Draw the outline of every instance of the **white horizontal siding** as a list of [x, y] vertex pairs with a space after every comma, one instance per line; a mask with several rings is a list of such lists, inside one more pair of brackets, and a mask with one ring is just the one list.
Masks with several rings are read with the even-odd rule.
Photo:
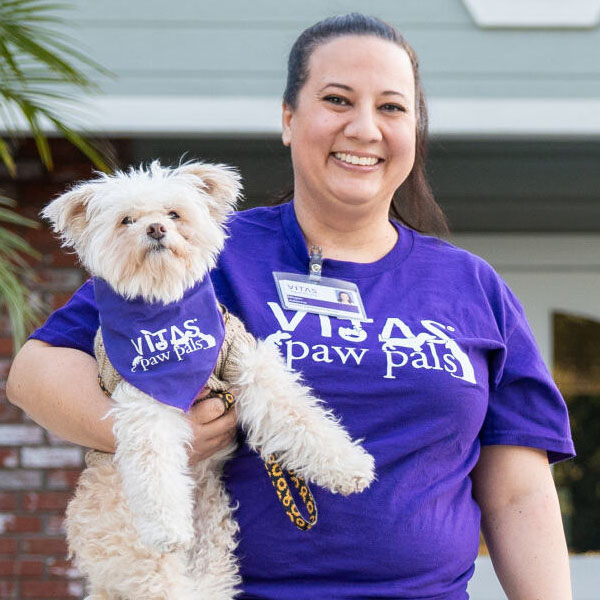
[[279, 23], [286, 22], [299, 23], [303, 28], [322, 18], [335, 14], [342, 14], [354, 11], [362, 12], [403, 23], [458, 24], [470, 21], [469, 13], [460, 0], [372, 0], [367, 4], [354, 0], [304, 0], [298, 3], [287, 0], [260, 0], [256, 3], [245, 0], [222, 0], [218, 2], [199, 2], [195, 0], [173, 0], [167, 4], [162, 0], [104, 0], [100, 2], [89, 1], [79, 2], [76, 8], [76, 18], [81, 21], [130, 23], [136, 25], [154, 21], [165, 23], [175, 22], [192, 23], [207, 21], [242, 21], [248, 23]]
[[482, 30], [475, 24], [461, 0], [376, 0], [367, 6], [355, 0], [311, 0], [301, 3], [286, 0], [268, 0], [252, 3], [242, 0], [223, 0], [217, 3], [177, 0], [167, 4], [162, 0], [105, 0], [101, 2], [79, 2], [66, 12], [77, 47], [115, 73], [114, 80], [94, 75], [105, 98], [93, 100], [91, 118], [85, 119], [92, 130], [119, 135], [134, 133], [161, 134], [251, 134], [278, 133], [279, 124], [279, 103], [285, 82], [285, 67], [289, 48], [302, 29], [324, 16], [362, 9], [386, 19], [403, 31], [420, 56], [424, 85], [431, 103], [432, 134], [456, 136], [598, 136], [600, 132], [600, 60], [600, 28], [577, 31], [546, 30], [542, 31]]
[[177, 0], [167, 4], [157, 0], [107, 0], [102, 2], [79, 2], [67, 13], [80, 47], [118, 75], [115, 81], [101, 80], [105, 93], [113, 95], [207, 95], [280, 96], [283, 87], [287, 52], [300, 31], [323, 17], [353, 11], [365, 11], [388, 20], [403, 32], [420, 56], [425, 86], [431, 97], [600, 97], [600, 29], [562, 31], [558, 29], [537, 31], [485, 30], [478, 27], [460, 0], [376, 0], [367, 6], [355, 0], [311, 0], [301, 3], [284, 0], [265, 0], [253, 3], [242, 0], [223, 0], [217, 3]]
[[[118, 76], [113, 82], [98, 80], [112, 94], [134, 95], [139, 94], [210, 95], [280, 95], [284, 85], [287, 54], [301, 28], [291, 24], [272, 26], [264, 21], [254, 28], [234, 20], [226, 26], [222, 23], [160, 23], [153, 21], [129, 27], [107, 23], [102, 27], [84, 22], [77, 26], [78, 45]], [[461, 27], [403, 27], [407, 38], [419, 54], [425, 88], [433, 96], [500, 97], [548, 97], [597, 96], [600, 89], [600, 29], [585, 31], [486, 31], [467, 24]]]

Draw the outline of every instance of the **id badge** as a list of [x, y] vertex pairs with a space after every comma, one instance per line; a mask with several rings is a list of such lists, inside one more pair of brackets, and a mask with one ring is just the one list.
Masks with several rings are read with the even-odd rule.
[[357, 285], [353, 283], [338, 279], [321, 277], [317, 280], [306, 275], [282, 272], [273, 272], [274, 277], [281, 304], [286, 309], [327, 315], [339, 318], [366, 322], [370, 321], [367, 317]]

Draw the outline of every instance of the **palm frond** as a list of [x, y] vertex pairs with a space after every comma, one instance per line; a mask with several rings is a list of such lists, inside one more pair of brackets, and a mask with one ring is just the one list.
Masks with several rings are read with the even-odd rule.
[[[95, 143], [87, 140], [73, 121], [74, 115], [83, 114], [79, 109], [80, 95], [99, 89], [94, 77], [112, 75], [109, 71], [83, 53], [65, 31], [65, 20], [61, 15], [68, 5], [47, 0], [0, 0], [0, 123], [8, 133], [8, 138], [16, 137], [24, 124], [34, 139], [41, 161], [51, 170], [53, 163], [45, 128], [51, 126], [85, 154], [97, 168], [109, 171], [109, 153]], [[6, 309], [11, 322], [15, 349], [20, 345], [29, 327], [33, 325], [40, 311], [32, 301], [24, 282], [33, 277], [33, 271], [28, 263], [28, 257], [39, 258], [38, 254], [24, 238], [0, 224], [0, 309]], [[0, 222], [11, 228], [15, 226], [36, 227], [38, 223], [14, 212], [15, 202], [0, 195]], [[0, 138], [0, 161], [13, 176], [16, 172], [16, 166], [12, 156], [9, 140]]]
[[[64, 109], [64, 103], [75, 102], [77, 97], [73, 90], [87, 93], [99, 89], [92, 76], [113, 76], [108, 70], [79, 50], [76, 42], [69, 37], [64, 30], [65, 20], [59, 16], [69, 5], [43, 0], [0, 0], [0, 105], [5, 127], [14, 136], [20, 129], [19, 124], [25, 122], [35, 141], [41, 159], [48, 170], [53, 168], [52, 157], [44, 128], [46, 118], [62, 134], [76, 146], [101, 170], [110, 171], [109, 162], [103, 151], [97, 144], [87, 141], [71, 118], [73, 111]], [[14, 172], [14, 162], [11, 158], [9, 146], [4, 141], [0, 146], [0, 159], [10, 171]], [[83, 68], [92, 73], [87, 74]]]
[[16, 174], [16, 166], [11, 154], [9, 147], [5, 140], [0, 138], [0, 159], [5, 166], [13, 178]]
[[0, 207], [0, 221], [18, 226], [22, 226], [35, 228], [39, 227], [39, 223], [37, 221], [24, 217], [13, 211], [5, 209]]
[[1, 255], [11, 258], [16, 264], [21, 265], [19, 254], [26, 254], [38, 259], [40, 255], [28, 242], [18, 235], [0, 226], [0, 255]]
[[17, 268], [5, 257], [0, 256], [0, 308], [4, 307], [8, 314], [12, 327], [12, 334], [15, 352], [24, 340], [28, 330], [38, 322], [41, 311], [40, 307], [30, 301], [27, 290], [22, 284], [18, 273], [23, 272], [21, 268]]

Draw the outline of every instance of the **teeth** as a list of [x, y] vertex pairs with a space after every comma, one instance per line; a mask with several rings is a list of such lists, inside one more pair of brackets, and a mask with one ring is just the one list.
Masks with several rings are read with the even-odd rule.
[[333, 154], [337, 159], [347, 163], [355, 165], [372, 166], [378, 163], [378, 159], [373, 157], [360, 157], [350, 154], [338, 152]]

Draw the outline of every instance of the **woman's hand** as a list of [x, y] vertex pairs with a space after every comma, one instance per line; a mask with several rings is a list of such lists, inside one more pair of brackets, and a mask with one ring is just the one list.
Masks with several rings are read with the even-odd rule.
[[200, 401], [195, 404], [189, 411], [189, 418], [192, 425], [194, 436], [190, 453], [190, 460], [192, 464], [208, 458], [220, 450], [225, 449], [236, 437], [236, 412], [234, 406], [226, 413], [224, 402], [218, 397], [210, 397], [210, 390], [206, 389], [199, 396]]

